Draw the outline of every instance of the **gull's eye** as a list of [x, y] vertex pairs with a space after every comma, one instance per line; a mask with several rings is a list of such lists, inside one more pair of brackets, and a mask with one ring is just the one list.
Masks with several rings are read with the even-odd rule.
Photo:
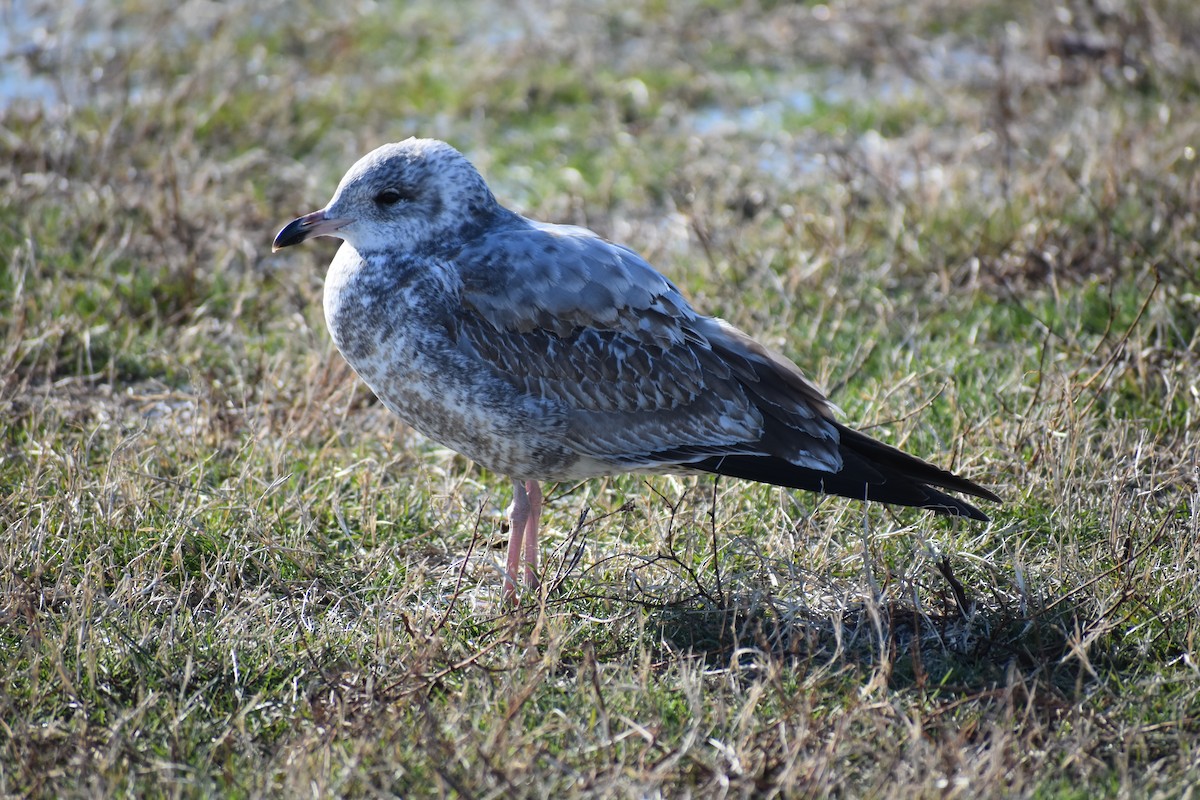
[[411, 196], [405, 194], [398, 190], [393, 188], [389, 188], [382, 191], [375, 196], [374, 200], [377, 204], [385, 206], [393, 205], [404, 200], [410, 200]]

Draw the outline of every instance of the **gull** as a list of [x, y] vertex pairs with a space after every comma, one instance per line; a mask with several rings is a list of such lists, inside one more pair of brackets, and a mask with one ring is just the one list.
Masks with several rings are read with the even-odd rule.
[[326, 207], [289, 222], [274, 238], [273, 252], [323, 235], [343, 240], [325, 278], [323, 304], [328, 329], [341, 354], [384, 405], [420, 433], [514, 482], [504, 589], [511, 600], [523, 565], [525, 586], [536, 587], [542, 482], [573, 481], [621, 473], [713, 473], [786, 487], [930, 510], [987, 522], [985, 513], [941, 489], [999, 502], [994, 492], [836, 422], [833, 406], [793, 362], [722, 319], [698, 313], [674, 284], [634, 251], [582, 227], [534, 222], [502, 206], [471, 162], [445, 141], [412, 138], [374, 149], [349, 168]]

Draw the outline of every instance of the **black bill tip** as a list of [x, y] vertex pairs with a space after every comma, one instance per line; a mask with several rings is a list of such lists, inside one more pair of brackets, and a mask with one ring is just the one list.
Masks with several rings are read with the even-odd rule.
[[289, 223], [277, 233], [272, 245], [272, 251], [275, 252], [283, 248], [299, 244], [311, 238], [326, 235], [334, 235], [337, 230], [347, 224], [350, 220], [333, 218], [327, 218], [325, 210], [319, 210], [298, 218]]

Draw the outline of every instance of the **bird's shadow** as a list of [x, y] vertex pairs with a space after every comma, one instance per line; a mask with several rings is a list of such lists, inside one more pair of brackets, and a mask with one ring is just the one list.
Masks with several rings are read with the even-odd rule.
[[652, 556], [623, 554], [606, 559], [624, 562], [621, 581], [601, 586], [591, 582], [579, 568], [580, 552], [566, 557], [546, 596], [549, 603], [566, 607], [600, 597], [611, 603], [641, 609], [662, 658], [699, 657], [710, 667], [736, 669], [749, 676], [772, 664], [794, 669], [852, 667], [884, 681], [893, 689], [937, 687], [942, 691], [969, 692], [1006, 684], [1013, 672], [1044, 680], [1070, 694], [1082, 667], [1069, 657], [1072, 630], [1079, 630], [1078, 610], [1061, 603], [1042, 603], [1019, 587], [985, 583], [979, 574], [960, 577], [951, 558], [942, 557], [919, 579], [877, 581], [871, 574], [846, 579], [793, 570], [781, 581], [779, 573], [733, 572], [702, 568], [668, 545]]
[[1002, 683], [1009, 669], [1055, 672], [1055, 682], [1072, 677], [1060, 672], [1062, 657], [1068, 651], [1067, 638], [1057, 625], [995, 609], [974, 606], [969, 615], [920, 608], [910, 601], [879, 601], [869, 598], [847, 601], [837, 608], [817, 608], [782, 597], [759, 595], [728, 596], [725, 604], [713, 604], [695, 597], [659, 607], [649, 612], [663, 650], [702, 656], [711, 667], [759, 668], [772, 663], [799, 669], [852, 667], [882, 677], [892, 689], [952, 684], [977, 687]]

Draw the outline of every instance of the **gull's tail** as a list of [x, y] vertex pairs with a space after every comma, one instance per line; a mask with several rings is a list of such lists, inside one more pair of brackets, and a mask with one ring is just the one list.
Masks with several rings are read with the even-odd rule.
[[835, 473], [797, 466], [781, 458], [769, 456], [736, 455], [713, 457], [687, 465], [699, 470], [776, 485], [854, 498], [928, 509], [945, 515], [962, 516], [981, 521], [989, 521], [988, 517], [976, 507], [938, 490], [946, 489], [1000, 503], [998, 496], [977, 484], [837, 423], [833, 423], [838, 430], [843, 468]]

